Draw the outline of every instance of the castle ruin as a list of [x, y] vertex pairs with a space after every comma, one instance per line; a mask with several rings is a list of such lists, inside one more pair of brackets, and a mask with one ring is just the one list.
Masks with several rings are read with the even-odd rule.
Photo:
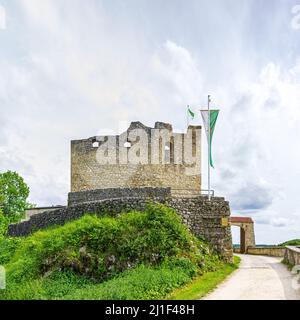
[[71, 141], [71, 191], [68, 196], [68, 206], [55, 208], [34, 214], [27, 220], [9, 226], [8, 231], [9, 236], [26, 236], [39, 229], [43, 229], [53, 225], [61, 225], [89, 213], [101, 216], [108, 214], [116, 215], [134, 210], [143, 211], [149, 201], [162, 203], [176, 210], [191, 232], [197, 236], [211, 243], [216, 250], [226, 261], [232, 261], [232, 242], [230, 222], [230, 207], [228, 201], [221, 197], [212, 197], [210, 201], [207, 196], [201, 195], [201, 126], [189, 126], [186, 133], [174, 133], [171, 124], [156, 122], [153, 128], [148, 127], [139, 122], [132, 122], [128, 130], [119, 135], [111, 136], [97, 136], [86, 139]]
[[99, 136], [81, 140], [71, 141], [71, 192], [76, 192], [96, 189], [113, 188], [148, 187], [170, 187], [173, 195], [199, 195], [201, 191], [201, 126], [189, 126], [186, 133], [174, 133], [171, 124], [156, 122], [154, 128], [148, 127], [139, 122], [132, 122], [128, 130], [118, 136]]

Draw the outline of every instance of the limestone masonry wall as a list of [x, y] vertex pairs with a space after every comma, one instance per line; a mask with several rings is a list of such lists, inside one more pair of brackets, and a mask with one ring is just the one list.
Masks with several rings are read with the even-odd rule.
[[298, 265], [300, 265], [300, 247], [292, 246], [287, 246], [285, 251], [284, 260], [287, 263], [293, 266]]
[[171, 187], [173, 193], [188, 194], [199, 194], [201, 187], [201, 126], [189, 126], [187, 133], [174, 133], [171, 124], [157, 122], [153, 128], [148, 127], [139, 122], [132, 122], [128, 130], [120, 135], [112, 136], [97, 136], [86, 139], [71, 141], [71, 192], [76, 192], [101, 188], [156, 187]]
[[173, 208], [182, 216], [184, 222], [188, 227], [192, 233], [210, 242], [216, 249], [227, 261], [231, 261], [233, 253], [232, 246], [232, 239], [230, 223], [229, 224], [230, 210], [229, 203], [222, 198], [213, 197], [210, 202], [206, 197], [198, 197], [196, 198], [173, 198], [166, 203]]
[[277, 247], [275, 246], [271, 247], [267, 247], [251, 246], [247, 248], [247, 254], [258, 255], [262, 255], [278, 257], [284, 257], [285, 251], [285, 247]]
[[158, 188], [144, 187], [142, 188], [114, 188], [100, 189], [78, 192], [73, 192], [69, 193], [68, 198], [68, 205], [71, 206], [87, 202], [93, 202], [101, 200], [117, 198], [148, 198], [152, 199], [161, 198], [166, 199], [171, 196], [171, 188]]
[[[85, 214], [97, 214], [100, 216], [108, 213], [114, 216], [119, 214], [128, 212], [132, 210], [138, 210], [143, 211], [149, 200], [167, 205], [175, 209], [192, 233], [210, 242], [223, 257], [227, 261], [232, 261], [232, 243], [229, 219], [230, 213], [229, 203], [222, 198], [214, 198], [210, 201], [205, 197], [181, 198], [175, 198], [171, 196], [170, 188], [145, 188], [139, 191], [135, 189], [128, 188], [123, 190], [116, 189], [91, 191], [90, 192], [70, 194], [69, 197], [70, 206], [49, 212], [40, 213], [31, 217], [29, 220], [16, 224], [10, 225], [8, 232], [9, 236], [26, 236], [37, 230], [46, 228], [53, 225], [62, 225], [69, 221], [79, 218]], [[105, 199], [100, 199], [96, 201], [88, 201], [96, 196], [100, 197], [101, 194], [111, 198]]]

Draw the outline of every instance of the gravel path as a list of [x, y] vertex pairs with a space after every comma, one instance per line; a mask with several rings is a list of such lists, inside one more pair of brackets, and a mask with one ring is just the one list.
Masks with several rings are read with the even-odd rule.
[[247, 255], [238, 255], [242, 258], [240, 268], [236, 271], [224, 282], [210, 294], [203, 299], [208, 300], [300, 300], [300, 289], [296, 290], [292, 288], [292, 282], [293, 276], [286, 266], [281, 263], [281, 258], [263, 256]]

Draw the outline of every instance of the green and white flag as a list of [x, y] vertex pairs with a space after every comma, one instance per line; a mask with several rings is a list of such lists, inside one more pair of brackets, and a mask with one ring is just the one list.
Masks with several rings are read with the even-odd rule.
[[190, 116], [193, 120], [195, 116], [195, 113], [191, 110], [189, 106], [187, 108], [188, 116]]
[[201, 110], [201, 113], [205, 129], [207, 137], [207, 140], [209, 137], [208, 132], [208, 128], [210, 128], [210, 141], [207, 142], [210, 144], [210, 156], [209, 154], [210, 160], [210, 166], [214, 168], [212, 158], [212, 140], [215, 127], [219, 112], [219, 110], [210, 110], [210, 125], [208, 125], [209, 121], [208, 120], [208, 110]]

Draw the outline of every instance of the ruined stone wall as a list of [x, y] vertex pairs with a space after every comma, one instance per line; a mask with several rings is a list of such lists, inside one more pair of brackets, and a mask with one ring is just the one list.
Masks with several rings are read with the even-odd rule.
[[[149, 187], [170, 187], [174, 193], [191, 195], [200, 193], [201, 187], [201, 126], [189, 126], [187, 133], [174, 133], [171, 125], [158, 122], [154, 128], [147, 127], [139, 122], [133, 122], [127, 131], [118, 136], [102, 136], [92, 137], [88, 139], [71, 141], [71, 192], [77, 192], [87, 190], [110, 188]], [[125, 143], [130, 143], [131, 147], [125, 147]]]
[[[79, 218], [88, 213], [101, 215], [108, 214], [115, 215], [133, 210], [138, 210], [143, 211], [149, 200], [162, 203], [175, 209], [192, 233], [204, 239], [213, 245], [226, 261], [231, 261], [232, 257], [232, 242], [230, 225], [228, 221], [230, 214], [229, 203], [222, 198], [213, 198], [210, 202], [206, 197], [182, 198], [172, 198], [169, 188], [154, 188], [154, 191], [149, 188], [144, 190], [144, 194], [137, 197], [129, 196], [120, 198], [116, 198], [117, 194], [110, 193], [110, 199], [104, 199], [96, 201], [89, 201], [92, 197], [93, 191], [84, 193], [83, 195], [76, 194], [76, 204], [74, 203], [69, 207], [48, 212], [41, 213], [31, 217], [28, 221], [24, 221], [20, 223], [9, 226], [9, 236], [26, 236], [37, 230], [46, 228], [53, 225], [62, 225], [69, 221]], [[130, 188], [122, 191], [127, 195], [134, 194]]]
[[31, 216], [47, 211], [53, 211], [57, 209], [60, 209], [66, 206], [52, 206], [50, 207], [36, 207], [28, 209], [25, 210], [25, 219], [29, 219]]
[[171, 192], [170, 188], [161, 188], [143, 187], [141, 188], [118, 188], [98, 189], [86, 191], [76, 192], [72, 192], [68, 194], [68, 205], [72, 206], [83, 203], [89, 202], [93, 202], [107, 199], [122, 198], [131, 198], [160, 199], [166, 199], [171, 196]]
[[262, 255], [278, 257], [284, 257], [285, 251], [286, 250], [285, 247], [271, 246], [264, 247], [262, 246], [252, 246], [254, 247], [249, 246], [248, 245], [246, 254], [258, 255]]
[[284, 262], [292, 266], [299, 266], [300, 264], [300, 247], [294, 246], [287, 246], [285, 252], [284, 258]]
[[[113, 199], [108, 199], [95, 202], [88, 202], [52, 211], [46, 211], [33, 216], [28, 220], [15, 224], [10, 225], [8, 229], [8, 235], [13, 237], [18, 236], [28, 236], [33, 232], [47, 228], [54, 225], [63, 225], [68, 222], [79, 218], [86, 214], [96, 214], [100, 216], [109, 214], [114, 216], [120, 213], [125, 213], [134, 210], [144, 211], [147, 201], [145, 198], [129, 198], [119, 199], [115, 198]], [[157, 198], [152, 201], [163, 203], [164, 199]]]
[[231, 261], [233, 253], [232, 244], [232, 238], [231, 229], [229, 221], [230, 214], [230, 207], [228, 202], [223, 198], [213, 197], [210, 202], [206, 197], [198, 197], [196, 198], [173, 198], [167, 202], [168, 205], [176, 210], [182, 217], [184, 222], [193, 234], [202, 238], [212, 244], [219, 253], [223, 256], [226, 261]]

